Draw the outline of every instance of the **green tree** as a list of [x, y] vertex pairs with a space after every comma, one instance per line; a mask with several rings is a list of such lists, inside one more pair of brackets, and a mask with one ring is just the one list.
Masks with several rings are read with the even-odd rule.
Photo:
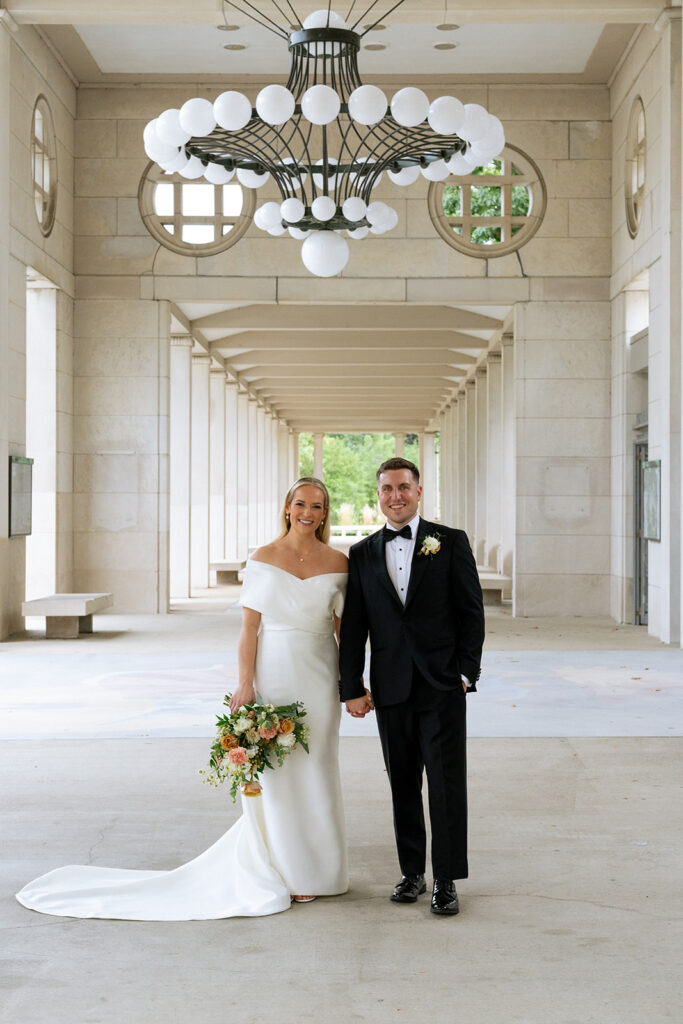
[[301, 433], [299, 436], [299, 476], [313, 476], [314, 454], [313, 433]]

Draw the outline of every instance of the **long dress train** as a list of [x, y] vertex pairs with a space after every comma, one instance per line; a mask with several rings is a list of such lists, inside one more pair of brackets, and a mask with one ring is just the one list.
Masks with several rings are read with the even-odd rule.
[[332, 613], [341, 614], [347, 578], [343, 573], [322, 574], [303, 580], [270, 564], [249, 560], [239, 603], [261, 613], [255, 679], [259, 699], [278, 705], [300, 700], [305, 704], [310, 732], [310, 754], [297, 748], [280, 767], [262, 775], [263, 794], [258, 798], [242, 798], [242, 816], [217, 842], [193, 860], [171, 871], [132, 870], [75, 865], [59, 868], [31, 881], [16, 895], [20, 903], [31, 909], [56, 916], [159, 921], [212, 919], [273, 914], [290, 908], [290, 894], [337, 895], [348, 888], [346, 845], [338, 759], [339, 699], [336, 643], [333, 634]]

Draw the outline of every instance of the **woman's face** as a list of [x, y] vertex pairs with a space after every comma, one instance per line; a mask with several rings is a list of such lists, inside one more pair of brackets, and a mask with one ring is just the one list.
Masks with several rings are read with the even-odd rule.
[[290, 528], [304, 535], [314, 535], [326, 515], [324, 495], [320, 489], [312, 485], [301, 485], [295, 492], [290, 503], [285, 505], [285, 511], [290, 515]]

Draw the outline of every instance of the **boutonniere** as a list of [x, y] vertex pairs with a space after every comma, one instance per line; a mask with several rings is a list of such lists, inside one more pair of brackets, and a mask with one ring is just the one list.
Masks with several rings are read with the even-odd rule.
[[419, 555], [424, 556], [431, 556], [435, 555], [440, 551], [441, 545], [440, 541], [441, 535], [439, 534], [425, 536], [422, 541], [422, 545], [419, 552]]

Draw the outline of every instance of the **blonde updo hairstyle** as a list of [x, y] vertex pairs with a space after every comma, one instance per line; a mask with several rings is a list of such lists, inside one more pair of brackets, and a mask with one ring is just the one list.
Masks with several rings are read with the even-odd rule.
[[328, 544], [330, 535], [330, 499], [328, 490], [322, 481], [315, 477], [301, 477], [294, 482], [286, 494], [281, 514], [281, 522], [282, 530], [279, 540], [288, 535], [290, 528], [290, 521], [287, 511], [287, 506], [291, 504], [298, 489], [303, 486], [312, 486], [322, 491], [325, 515], [323, 520], [316, 531], [316, 537], [323, 543]]

